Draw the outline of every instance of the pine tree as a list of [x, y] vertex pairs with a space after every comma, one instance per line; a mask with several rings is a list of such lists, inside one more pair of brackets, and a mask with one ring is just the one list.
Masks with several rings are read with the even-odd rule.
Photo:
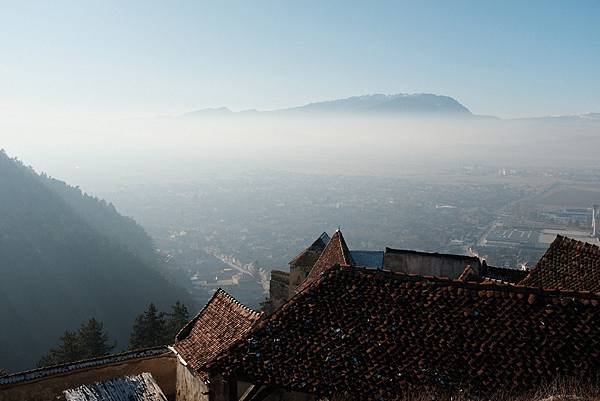
[[108, 355], [114, 348], [116, 344], [109, 345], [108, 335], [103, 330], [103, 324], [92, 318], [85, 324], [83, 324], [77, 332], [71, 331], [67, 331], [60, 337], [61, 342], [59, 346], [49, 351], [48, 355], [44, 356], [38, 363], [40, 367], [71, 362], [79, 360]]
[[132, 332], [130, 336], [129, 348], [132, 349], [144, 348], [147, 341], [146, 336], [146, 324], [144, 312], [135, 318], [132, 329]]
[[77, 332], [69, 331], [67, 330], [60, 338], [61, 344], [57, 347], [50, 350], [48, 354], [42, 358], [37, 364], [41, 367], [70, 362], [82, 359], [84, 354], [80, 338]]
[[164, 317], [164, 313], [159, 313], [154, 304], [150, 303], [149, 307], [144, 313], [137, 316], [135, 320], [130, 338], [130, 349], [136, 349], [164, 345], [164, 341], [166, 333], [166, 325]]
[[167, 328], [167, 332], [165, 342], [169, 344], [175, 342], [175, 337], [184, 325], [190, 320], [189, 313], [186, 306], [178, 301], [173, 305], [171, 307], [171, 313], [168, 314]]
[[115, 343], [109, 345], [108, 335], [103, 330], [103, 324], [92, 318], [84, 325], [79, 329], [79, 336], [84, 358], [93, 358], [108, 355], [115, 347]]

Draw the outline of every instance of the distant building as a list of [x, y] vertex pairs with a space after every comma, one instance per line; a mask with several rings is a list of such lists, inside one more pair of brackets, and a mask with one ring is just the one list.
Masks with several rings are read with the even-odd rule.
[[478, 257], [449, 254], [432, 253], [409, 250], [401, 250], [386, 248], [384, 259], [384, 269], [389, 271], [430, 276], [435, 276], [453, 278], [458, 278], [464, 270], [467, 265], [473, 269], [478, 272], [482, 269], [482, 262]]
[[525, 277], [528, 272], [521, 270], [488, 266], [485, 260], [472, 256], [435, 253], [387, 248], [383, 251], [373, 251], [349, 250], [342, 233], [338, 228], [330, 238], [326, 233], [321, 234], [311, 245], [289, 262], [289, 273], [279, 270], [271, 271], [270, 296], [263, 308], [267, 313], [271, 313], [285, 303], [289, 299], [306, 288], [332, 266], [337, 264], [341, 266], [358, 266], [370, 269], [379, 269], [416, 275], [445, 277], [453, 279], [458, 279], [468, 266], [475, 273], [476, 279], [470, 276], [473, 281], [494, 280], [511, 283], [517, 283]]
[[289, 262], [289, 297], [294, 296], [296, 287], [303, 282], [315, 264], [330, 241], [330, 238], [326, 232], [323, 232], [309, 247], [304, 250]]
[[338, 228], [333, 235], [304, 280], [295, 288], [295, 293], [299, 293], [316, 281], [330, 268], [335, 265], [345, 266], [345, 267], [353, 265], [354, 263], [349, 249], [340, 230]]
[[270, 313], [277, 309], [295, 295], [297, 286], [301, 284], [306, 278], [330, 241], [329, 235], [324, 231], [311, 245], [302, 251], [288, 263], [289, 268], [289, 272], [278, 270], [272, 270], [271, 274], [269, 294], [269, 298], [263, 305], [263, 311]]

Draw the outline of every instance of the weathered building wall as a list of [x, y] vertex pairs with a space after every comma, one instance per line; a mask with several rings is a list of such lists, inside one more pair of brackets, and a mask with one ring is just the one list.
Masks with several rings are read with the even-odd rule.
[[384, 269], [396, 272], [400, 272], [412, 274], [446, 277], [454, 279], [458, 278], [468, 264], [475, 272], [479, 273], [481, 264], [478, 258], [467, 256], [445, 254], [429, 253], [413, 251], [397, 250], [386, 248], [384, 259]]
[[0, 401], [52, 401], [61, 395], [64, 390], [121, 376], [135, 375], [147, 372], [151, 374], [169, 400], [175, 400], [176, 386], [176, 360], [173, 354], [165, 354], [159, 356], [129, 360], [121, 362], [72, 371], [45, 377], [37, 380], [30, 380], [10, 385], [0, 385]]
[[271, 271], [270, 290], [270, 299], [272, 308], [277, 309], [287, 301], [289, 296], [289, 273], [277, 270]]
[[209, 374], [210, 388], [210, 393], [209, 397], [210, 401], [229, 401], [230, 397], [229, 395], [230, 387], [227, 382], [223, 380], [223, 376], [219, 374]]
[[302, 266], [290, 265], [289, 281], [288, 290], [288, 299], [294, 296], [296, 292], [295, 291], [297, 286], [302, 283], [309, 273], [313, 266]]
[[180, 363], [177, 363], [177, 373], [176, 396], [176, 401], [209, 401], [209, 390], [206, 384], [198, 377], [186, 366]]

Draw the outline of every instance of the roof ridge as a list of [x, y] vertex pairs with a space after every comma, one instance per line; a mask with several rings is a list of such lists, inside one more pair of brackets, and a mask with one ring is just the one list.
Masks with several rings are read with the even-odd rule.
[[254, 314], [259, 317], [263, 312], [258, 312], [253, 309], [248, 307], [240, 302], [235, 298], [219, 287], [213, 294], [207, 302], [193, 318], [185, 325], [181, 328], [175, 337], [175, 342], [180, 341], [186, 338], [189, 334], [197, 321], [202, 315], [206, 310], [211, 303], [218, 297], [222, 295], [232, 302], [246, 311]]
[[480, 283], [485, 284], [490, 284], [495, 283], [508, 286], [514, 286], [518, 284], [515, 284], [515, 283], [499, 279], [486, 276], [482, 276], [482, 281], [481, 279]]
[[[350, 251], [346, 243], [342, 233], [340, 229], [339, 228], [335, 231], [338, 235], [338, 239], [340, 248], [342, 251], [342, 260], [343, 258], [345, 264], [348, 266], [352, 265], [352, 259], [350, 253]], [[335, 232], [334, 234], [335, 237]]]
[[591, 248], [595, 250], [599, 250], [600, 252], [600, 246], [584, 241], [579, 240], [574, 238], [565, 236], [558, 234], [557, 235], [557, 236], [551, 245], [552, 246], [555, 242], [559, 242], [559, 240], [562, 242], [568, 241], [568, 242]]
[[261, 315], [262, 313], [263, 312], [258, 312], [242, 303], [234, 297], [221, 288], [219, 287], [215, 293], [219, 293], [219, 294], [224, 296], [227, 298], [237, 306], [244, 310], [257, 316]]
[[[506, 292], [532, 294], [559, 297], [571, 297], [584, 300], [593, 299], [600, 302], [600, 292], [573, 290], [566, 290], [545, 288], [516, 284], [507, 284], [476, 282], [467, 282], [445, 277], [429, 276], [385, 270], [366, 269], [361, 267], [353, 266], [342, 268], [337, 264], [327, 271], [331, 274], [347, 274], [347, 272], [351, 272], [368, 275], [383, 275], [398, 279], [405, 278], [413, 282], [426, 282], [448, 284], [465, 289], [474, 290], [487, 290], [492, 289]], [[312, 287], [324, 280], [328, 279], [327, 275], [324, 275], [307, 287]]]
[[[205, 305], [200, 309], [198, 313], [179, 330], [175, 337], [175, 342], [182, 340], [187, 337], [191, 331], [197, 320], [201, 317], [203, 312], [207, 309], [208, 305], [215, 299], [218, 293], [221, 288], [218, 288], [212, 295]], [[185, 332], [185, 336], [180, 336]]]
[[[303, 281], [296, 286], [295, 290], [298, 292], [308, 287], [310, 283], [314, 281], [331, 267], [330, 263], [336, 264], [339, 259], [338, 250], [341, 252], [341, 258], [345, 266], [350, 266], [354, 264], [350, 254], [350, 251], [347, 245], [340, 229], [338, 228], [334, 233]], [[335, 262], [329, 262], [325, 259], [328, 259], [332, 250], [335, 254]], [[326, 266], [322, 267], [322, 263], [328, 263]]]
[[500, 270], [509, 271], [526, 271], [524, 270], [519, 268], [507, 267], [503, 267], [490, 265], [487, 265], [486, 264], [487, 268]]
[[[563, 376], [592, 375], [597, 371], [599, 353], [595, 346], [600, 336], [600, 302], [597, 294], [586, 293], [568, 297], [547, 296], [568, 293], [495, 284], [466, 283], [446, 278], [427, 277], [337, 265], [322, 276], [317, 286], [298, 294], [206, 366], [209, 372], [222, 374], [227, 380], [233, 378], [315, 395], [315, 397], [331, 397], [343, 389], [364, 400], [390, 399], [419, 388], [431, 389], [436, 395], [466, 393], [494, 398], [500, 390], [527, 396], [531, 389]], [[515, 366], [514, 372], [506, 373], [505, 366]], [[573, 352], [582, 349], [591, 352]]]
[[[293, 265], [305, 255], [310, 252], [317, 253], [320, 251], [317, 248], [319, 242], [323, 244], [323, 249], [321, 249], [321, 253], [322, 252], [331, 239], [325, 230], [321, 235], [314, 240], [311, 244], [302, 250], [287, 263]], [[327, 242], [324, 240], [327, 239]]]
[[262, 314], [248, 307], [240, 302], [220, 287], [213, 295], [211, 299], [205, 306], [185, 327], [178, 335], [175, 344], [171, 347], [181, 359], [193, 370], [194, 374], [204, 377], [201, 367], [217, 355], [222, 350], [253, 327], [260, 319]]
[[461, 281], [465, 281], [472, 275], [477, 275], [477, 274], [470, 264], [468, 265], [467, 265], [457, 279], [457, 280]]
[[[166, 345], [157, 346], [128, 351], [92, 358], [85, 359], [69, 362], [16, 372], [0, 377], [0, 387], [4, 385], [10, 385], [27, 381], [41, 379], [46, 377], [68, 372], [78, 369], [84, 369], [97, 366], [102, 366], [104, 361], [108, 364], [133, 359], [153, 356], [170, 352]], [[83, 365], [73, 370], [73, 365]]]
[[517, 284], [526, 283], [532, 280], [540, 273], [544, 265], [552, 256], [553, 252], [560, 252], [564, 246], [575, 246], [582, 247], [592, 254], [600, 256], [600, 246], [558, 234], [557, 236], [536, 264], [522, 280]]

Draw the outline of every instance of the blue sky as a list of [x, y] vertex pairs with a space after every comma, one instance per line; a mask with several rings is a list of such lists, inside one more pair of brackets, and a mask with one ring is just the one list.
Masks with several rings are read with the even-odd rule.
[[226, 105], [235, 110], [248, 108], [269, 109], [298, 105], [311, 101], [371, 93], [428, 92], [453, 96], [476, 113], [511, 117], [600, 111], [600, 1], [394, 1], [339, 2], [335, 1], [163, 1], [58, 1], [45, 2], [5, 2], [0, 13], [0, 108], [16, 112], [113, 113], [129, 115], [177, 114], [200, 108]]

